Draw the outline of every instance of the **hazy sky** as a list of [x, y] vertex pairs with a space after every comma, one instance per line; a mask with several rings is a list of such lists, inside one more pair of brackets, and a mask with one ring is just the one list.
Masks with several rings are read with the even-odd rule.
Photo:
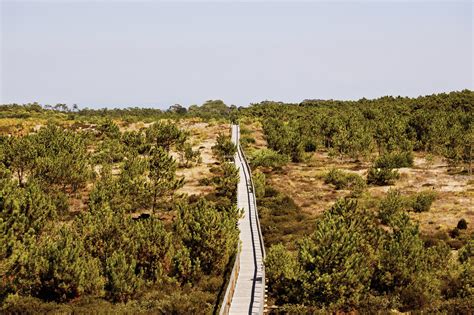
[[243, 2], [221, 1], [208, 2], [78, 1], [1, 1], [1, 79], [0, 103], [23, 103], [37, 101], [43, 104], [76, 103], [81, 107], [152, 106], [164, 108], [176, 103], [184, 105], [200, 104], [209, 99], [222, 99], [228, 104], [243, 105], [264, 100], [297, 102], [309, 98], [359, 99], [390, 95], [414, 96], [468, 88], [473, 90], [473, 5], [471, 1], [415, 2], [397, 1], [308, 2], [280, 1]]

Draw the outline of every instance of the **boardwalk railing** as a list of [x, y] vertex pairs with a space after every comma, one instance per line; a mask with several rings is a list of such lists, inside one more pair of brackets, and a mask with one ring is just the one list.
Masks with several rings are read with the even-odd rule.
[[[244, 152], [239, 145], [239, 149], [243, 158], [245, 166], [247, 169], [249, 176], [250, 180], [251, 188], [254, 193], [255, 198], [254, 199], [254, 203], [255, 209], [257, 209], [256, 204], [255, 186], [254, 185], [251, 171]], [[266, 253], [263, 241], [263, 236], [261, 230], [260, 222], [258, 214], [256, 211], [255, 215], [258, 231], [261, 248], [263, 259], [267, 258], [266, 257]], [[265, 283], [265, 281], [262, 282]]]
[[237, 252], [235, 258], [234, 264], [232, 270], [223, 300], [220, 308], [219, 315], [222, 315], [230, 313], [229, 312], [230, 307], [238, 276], [239, 272], [240, 260], [240, 245], [238, 245]]
[[[255, 222], [257, 233], [252, 236], [253, 239], [258, 238], [257, 243], [251, 243], [255, 253], [259, 251], [256, 247], [260, 247], [260, 254], [263, 259], [258, 261], [262, 262], [257, 265], [257, 260], [255, 260], [255, 268], [253, 280], [253, 287], [252, 292], [249, 292], [250, 306], [249, 312], [257, 312], [263, 314], [265, 302], [265, 271], [263, 263], [266, 256], [260, 224], [256, 206], [255, 189], [251, 174], [251, 171], [245, 155], [239, 143], [240, 130], [238, 126], [235, 126], [235, 133], [232, 133], [233, 140], [237, 147], [237, 151], [235, 155], [236, 163], [238, 159], [243, 171], [243, 178], [239, 179], [247, 185], [247, 195], [249, 211], [248, 212], [251, 221]], [[241, 250], [240, 252], [240, 245], [236, 255], [235, 261], [221, 306], [219, 314], [228, 314], [231, 306], [239, 274]], [[260, 305], [252, 311], [252, 305]], [[239, 310], [240, 313], [245, 310]], [[258, 291], [255, 286], [259, 287]]]

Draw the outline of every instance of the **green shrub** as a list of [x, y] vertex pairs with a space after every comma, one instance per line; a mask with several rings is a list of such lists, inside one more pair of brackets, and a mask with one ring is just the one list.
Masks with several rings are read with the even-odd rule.
[[188, 138], [189, 134], [178, 127], [176, 123], [167, 123], [157, 122], [153, 124], [153, 125], [146, 129], [146, 141], [151, 144], [154, 144], [159, 147], [161, 147], [168, 152], [172, 146], [181, 144], [185, 142]]
[[[286, 246], [291, 247], [295, 246], [295, 241], [305, 235], [309, 235], [313, 229], [314, 219], [308, 214], [300, 209], [294, 200], [273, 188], [272, 186], [266, 185], [265, 190], [265, 197], [257, 199], [259, 213], [263, 236], [265, 240], [265, 245], [269, 247], [274, 244], [282, 243]], [[287, 233], [292, 230], [291, 234]]]
[[216, 187], [216, 196], [221, 197], [227, 197], [231, 201], [235, 201], [237, 194], [237, 187], [239, 180], [239, 172], [235, 165], [231, 163], [222, 163], [219, 174], [213, 178], [213, 182]]
[[424, 212], [429, 211], [430, 208], [432, 204], [436, 198], [436, 193], [432, 191], [422, 191], [411, 198], [411, 206], [414, 212]]
[[143, 280], [136, 273], [136, 261], [133, 259], [127, 259], [126, 254], [122, 251], [115, 251], [106, 261], [106, 274], [108, 279], [107, 288], [110, 298], [114, 301], [125, 302], [134, 297], [144, 284]]
[[178, 216], [174, 222], [174, 232], [181, 236], [183, 245], [189, 250], [187, 254], [185, 250], [182, 255], [189, 254], [189, 260], [185, 257], [180, 259], [185, 263], [185, 270], [191, 269], [195, 266], [199, 266], [203, 274], [209, 275], [212, 274], [217, 275], [222, 273], [229, 260], [235, 253], [238, 244], [239, 234], [237, 224], [239, 213], [235, 206], [225, 211], [221, 211], [212, 204], [202, 199], [193, 205], [178, 204]]
[[466, 262], [466, 261], [472, 257], [474, 257], [474, 240], [471, 240], [459, 250], [458, 257], [459, 261], [462, 263]]
[[216, 143], [212, 148], [213, 152], [220, 161], [224, 161], [231, 160], [237, 150], [237, 148], [235, 144], [231, 141], [230, 137], [220, 133], [217, 137], [216, 139]]
[[458, 292], [458, 296], [462, 298], [466, 298], [471, 300], [471, 307], [474, 307], [474, 303], [472, 302], [474, 297], [474, 259], [469, 259], [462, 264], [462, 268], [460, 276], [460, 289]]
[[250, 159], [250, 165], [252, 168], [263, 167], [267, 167], [276, 169], [280, 168], [289, 162], [288, 156], [279, 153], [271, 149], [263, 148], [265, 149], [256, 150], [251, 154]]
[[379, 208], [379, 217], [382, 223], [389, 226], [394, 216], [402, 211], [404, 204], [404, 202], [399, 191], [390, 189], [387, 195], [381, 202]]
[[28, 251], [24, 252], [16, 261], [12, 261], [12, 268], [6, 271], [6, 279], [10, 280], [0, 284], [0, 292], [4, 285], [15, 293], [26, 294], [46, 300], [62, 302], [86, 295], [101, 296], [104, 285], [104, 279], [101, 272], [99, 259], [91, 256], [87, 251], [78, 235], [64, 226], [58, 234], [43, 241], [29, 246]]
[[415, 276], [406, 286], [401, 287], [399, 291], [400, 300], [402, 304], [401, 311], [420, 310], [425, 308], [432, 304], [440, 299], [439, 284], [428, 272], [424, 272]]
[[266, 179], [265, 174], [259, 171], [257, 171], [252, 174], [252, 175], [255, 188], [255, 195], [257, 199], [263, 198], [265, 195], [265, 191]]
[[368, 171], [367, 179], [367, 183], [380, 186], [389, 185], [393, 184], [394, 180], [398, 179], [399, 175], [398, 171], [390, 168], [381, 168], [371, 167]]
[[325, 175], [325, 184], [333, 184], [337, 190], [342, 189], [352, 189], [352, 196], [357, 197], [362, 193], [366, 186], [364, 179], [360, 175], [352, 173], [345, 172], [341, 170], [337, 169], [332, 169]]
[[[149, 296], [144, 313], [151, 314], [212, 314], [215, 301], [215, 296], [209, 292], [195, 291], [189, 291], [185, 292], [176, 289], [164, 296], [158, 293], [157, 296]], [[132, 313], [130, 312], [122, 312], [125, 313]]]
[[324, 180], [325, 184], [333, 184], [337, 190], [341, 189], [346, 188], [348, 184], [348, 180], [347, 175], [346, 173], [338, 169], [332, 169], [325, 175]]
[[110, 119], [107, 118], [104, 122], [97, 127], [97, 129], [102, 137], [107, 137], [112, 139], [116, 139], [120, 137], [120, 130], [118, 126]]
[[69, 306], [64, 304], [58, 304], [54, 302], [45, 302], [40, 299], [28, 296], [23, 296], [16, 294], [9, 294], [0, 306], [0, 313], [5, 314], [46, 314], [53, 313], [60, 314], [58, 313], [67, 314], [72, 312]]
[[391, 153], [388, 153], [380, 156], [376, 159], [374, 163], [374, 167], [379, 168], [394, 168], [409, 167], [413, 166], [414, 159], [413, 158], [413, 154], [410, 152], [395, 152]]
[[241, 146], [245, 148], [249, 146], [249, 144], [255, 144], [257, 140], [249, 135], [242, 135], [240, 139], [240, 142]]
[[268, 145], [268, 147], [282, 154], [289, 156], [293, 162], [300, 162], [304, 160], [305, 156], [305, 148], [306, 144], [305, 142], [308, 136], [303, 135], [301, 126], [297, 121], [286, 123], [277, 119], [267, 119], [263, 121], [263, 129]]
[[299, 276], [298, 264], [295, 256], [290, 252], [280, 243], [271, 246], [265, 259], [266, 275], [268, 281], [269, 289], [277, 298], [279, 303], [287, 303], [292, 301], [288, 298], [294, 295], [295, 286], [290, 285], [290, 282], [297, 280]]
[[371, 213], [362, 209], [357, 208], [357, 203], [352, 200], [338, 200], [330, 210], [325, 212], [316, 222], [314, 233], [309, 237], [305, 238], [299, 242], [297, 258], [302, 272], [298, 279], [301, 283], [303, 294], [293, 291], [299, 295], [293, 296], [297, 303], [319, 306], [328, 306], [332, 304], [349, 305], [357, 305], [364, 297], [374, 270], [372, 266], [375, 262], [374, 247], [367, 241], [373, 236], [376, 230]]

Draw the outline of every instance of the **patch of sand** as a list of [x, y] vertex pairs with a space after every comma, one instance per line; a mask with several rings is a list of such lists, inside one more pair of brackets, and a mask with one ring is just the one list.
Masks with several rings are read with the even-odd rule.
[[[423, 155], [417, 154], [413, 168], [399, 168], [400, 178], [393, 186], [368, 186], [368, 192], [372, 198], [382, 198], [389, 189], [398, 189], [405, 196], [426, 190], [434, 190], [437, 194], [437, 198], [434, 202], [429, 212], [419, 213], [410, 212], [410, 216], [420, 224], [421, 231], [426, 234], [432, 234], [441, 229], [446, 230], [454, 228], [462, 217], [468, 221], [468, 233], [474, 231], [474, 176], [460, 175], [452, 175], [448, 173], [449, 167], [441, 158], [436, 157], [432, 162], [428, 163]], [[351, 192], [347, 190], [336, 190], [330, 185], [324, 184], [324, 175], [332, 168], [337, 168], [349, 172], [357, 173], [365, 178], [370, 162], [355, 162], [347, 160], [331, 159], [326, 152], [316, 152], [307, 163], [291, 163], [284, 167], [282, 171], [275, 172], [268, 176], [271, 185], [293, 198], [297, 205], [307, 212], [318, 215], [327, 209], [339, 198], [346, 196]]]

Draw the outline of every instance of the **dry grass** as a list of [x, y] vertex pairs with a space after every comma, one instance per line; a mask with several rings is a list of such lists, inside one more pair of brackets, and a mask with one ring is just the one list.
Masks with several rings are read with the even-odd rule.
[[191, 195], [199, 195], [209, 193], [213, 188], [209, 186], [203, 186], [199, 184], [200, 179], [208, 178], [212, 176], [209, 170], [217, 161], [214, 157], [211, 149], [215, 144], [217, 136], [220, 133], [230, 135], [230, 127], [226, 124], [209, 124], [195, 119], [193, 120], [186, 120], [181, 122], [180, 127], [190, 131], [191, 136], [190, 140], [193, 145], [193, 150], [199, 150], [201, 154], [202, 163], [188, 168], [180, 168], [177, 172], [177, 176], [185, 176], [185, 185], [177, 192]]
[[27, 118], [29, 119], [13, 118], [0, 118], [0, 135], [9, 135], [20, 136], [28, 134], [33, 131], [37, 131], [40, 127], [47, 124], [47, 120], [43, 119], [35, 119]]
[[241, 122], [241, 133], [243, 136], [247, 134], [255, 139], [255, 143], [251, 144], [250, 145], [250, 149], [261, 149], [267, 147], [267, 143], [265, 139], [264, 134], [262, 127], [262, 124], [258, 121], [243, 121], [245, 122]]
[[[390, 188], [399, 189], [404, 196], [425, 190], [431, 189], [437, 192], [437, 197], [429, 212], [419, 213], [409, 213], [415, 221], [419, 222], [422, 233], [431, 235], [441, 231], [447, 231], [455, 227], [462, 217], [468, 221], [468, 232], [474, 231], [474, 186], [473, 176], [459, 175], [452, 175], [448, 174], [449, 166], [439, 157], [428, 163], [422, 154], [417, 154], [415, 158], [415, 164], [413, 168], [405, 168], [399, 169], [401, 176], [393, 186], [369, 187], [364, 198], [369, 202], [383, 197]], [[307, 163], [289, 163], [282, 171], [273, 173], [270, 177], [271, 185], [290, 196], [303, 211], [316, 215], [320, 214], [331, 206], [337, 199], [349, 195], [349, 190], [336, 190], [331, 186], [324, 183], [323, 175], [332, 168], [336, 168], [355, 173], [365, 177], [370, 163], [347, 161], [330, 158], [326, 153], [316, 152]]]

